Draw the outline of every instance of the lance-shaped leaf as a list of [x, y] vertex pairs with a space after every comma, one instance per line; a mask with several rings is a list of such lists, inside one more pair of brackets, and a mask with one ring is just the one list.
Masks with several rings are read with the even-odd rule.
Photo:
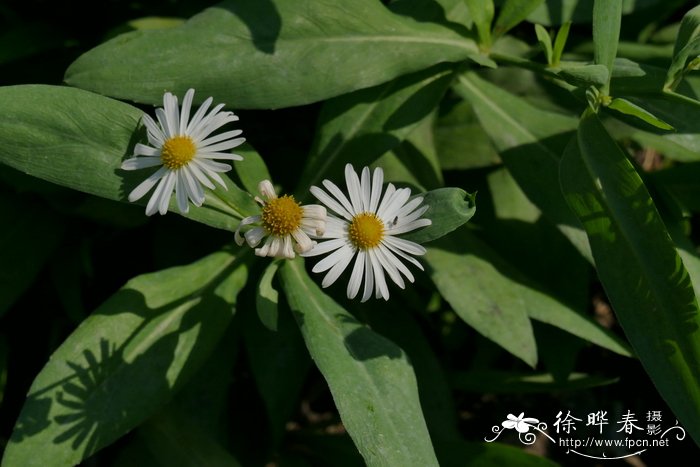
[[420, 405], [416, 379], [412, 366], [401, 348], [359, 322], [349, 313], [324, 293], [308, 276], [301, 260], [286, 262], [280, 270], [283, 286], [290, 306], [295, 315], [310, 354], [327, 382], [345, 427], [368, 465], [414, 465], [429, 466], [438, 465]]
[[[0, 121], [0, 138], [3, 142], [0, 152], [0, 162], [33, 176], [80, 191], [114, 200], [126, 202], [129, 192], [155, 170], [124, 171], [120, 169], [122, 161], [133, 154], [134, 145], [145, 137], [145, 131], [140, 122], [143, 112], [130, 105], [85, 91], [65, 87], [36, 85], [9, 86], [0, 90], [0, 106], [5, 117]], [[235, 230], [241, 217], [253, 213], [256, 209], [254, 200], [224, 176], [228, 190], [219, 187], [215, 190], [205, 189], [206, 201], [200, 209], [191, 205], [190, 212], [184, 216], [218, 228]], [[179, 212], [173, 196], [169, 210]], [[147, 195], [138, 204], [145, 204], [151, 195]]]
[[159, 103], [164, 89], [183, 94], [189, 86], [196, 88], [201, 96], [212, 95], [239, 108], [277, 108], [306, 104], [382, 83], [441, 62], [464, 60], [479, 53], [473, 41], [439, 24], [418, 22], [408, 17], [397, 15], [375, 0], [353, 0], [351, 9], [344, 1], [290, 0], [236, 0], [224, 2], [197, 15], [180, 27], [161, 30], [131, 32], [109, 41], [86, 53], [68, 68], [65, 79], [69, 84], [115, 97], [130, 99], [138, 102]]
[[534, 10], [544, 1], [542, 0], [506, 0], [501, 9], [495, 24], [493, 33], [495, 37], [499, 37], [524, 20]]
[[434, 110], [449, 87], [453, 76], [451, 66], [439, 65], [432, 68], [399, 78], [394, 81], [333, 99], [325, 103], [319, 118], [319, 129], [308, 162], [302, 175], [299, 187], [305, 190], [312, 185], [319, 184], [323, 178], [333, 179], [342, 175], [345, 164], [351, 162], [357, 167], [369, 164], [388, 151], [398, 146], [417, 125]]
[[673, 60], [668, 70], [664, 87], [668, 89], [675, 89], [685, 73], [688, 60], [696, 58], [700, 52], [700, 6], [697, 6], [686, 13], [682, 20], [675, 43], [673, 53]]
[[192, 264], [140, 276], [130, 281], [102, 305], [72, 333], [56, 351], [34, 381], [5, 452], [3, 466], [75, 465], [137, 426], [165, 404], [202, 363], [214, 348], [232, 318], [237, 295], [247, 278], [247, 266], [228, 252], [218, 252]]
[[430, 207], [422, 217], [431, 219], [431, 225], [403, 235], [402, 238], [419, 243], [426, 243], [437, 239], [453, 231], [470, 220], [476, 211], [475, 194], [469, 194], [459, 188], [441, 188], [417, 195], [423, 197], [423, 203]]
[[590, 258], [590, 251], [587, 240], [578, 220], [570, 210], [559, 189], [559, 154], [570, 134], [576, 127], [576, 120], [568, 116], [540, 109], [519, 98], [480, 78], [475, 73], [467, 73], [460, 77], [455, 87], [456, 91], [471, 104], [484, 129], [490, 137], [511, 174], [528, 197], [543, 213], [552, 222], [561, 230], [584, 257]]
[[570, 205], [582, 222], [589, 237], [599, 276], [618, 318], [632, 346], [659, 391], [682, 424], [696, 441], [700, 439], [700, 350], [698, 306], [690, 278], [649, 194], [631, 163], [608, 134], [596, 115], [586, 111], [581, 121], [577, 139], [571, 142], [562, 160], [561, 170], [562, 188]]
[[[593, 25], [594, 59], [595, 63], [606, 67], [608, 71], [608, 76], [612, 76], [613, 64], [617, 51], [621, 24], [622, 8], [622, 0], [595, 0], [593, 10]], [[609, 80], [603, 85], [602, 92], [607, 95], [609, 91]]]
[[631, 116], [643, 121], [648, 124], [663, 130], [673, 130], [674, 128], [648, 111], [626, 99], [620, 98], [614, 98], [607, 108], [614, 110], [622, 114]]

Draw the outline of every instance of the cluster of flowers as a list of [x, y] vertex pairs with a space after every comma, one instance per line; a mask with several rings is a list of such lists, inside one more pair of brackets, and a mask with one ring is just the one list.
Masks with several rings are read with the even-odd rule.
[[[364, 278], [363, 302], [373, 296], [389, 300], [389, 293], [385, 273], [401, 288], [405, 286], [404, 277], [413, 283], [414, 277], [402, 259], [423, 270], [422, 265], [412, 256], [425, 254], [425, 249], [420, 245], [396, 236], [431, 224], [431, 220], [421, 217], [428, 208], [421, 197], [412, 198], [409, 188], [396, 189], [390, 182], [383, 193], [383, 170], [363, 168], [359, 177], [351, 164], [345, 166], [345, 178], [348, 196], [329, 179], [322, 182], [326, 191], [313, 185], [309, 191], [324, 205], [301, 205], [290, 195], [278, 196], [269, 180], [260, 181], [258, 188], [262, 197], [254, 198], [261, 205], [260, 214], [243, 219], [235, 233], [235, 241], [240, 245], [247, 243], [260, 256], [294, 258], [296, 253], [306, 257], [327, 255], [313, 266], [313, 273], [326, 272], [321, 284], [324, 288], [334, 283], [355, 258], [347, 290], [348, 299], [357, 297]], [[219, 174], [231, 170], [231, 165], [214, 160], [242, 160], [242, 156], [226, 152], [242, 144], [241, 129], [210, 136], [225, 124], [239, 120], [232, 112], [222, 111], [224, 104], [219, 104], [207, 114], [213, 98], [208, 98], [190, 119], [194, 90], [190, 89], [185, 95], [181, 110], [176, 96], [166, 92], [163, 107], [156, 109], [157, 124], [147, 113], [143, 117], [150, 145], [136, 144], [133, 157], [122, 162], [122, 170], [133, 170], [152, 167], [160, 167], [129, 194], [129, 201], [137, 201], [156, 186], [146, 206], [146, 215], [166, 214], [174, 190], [176, 195], [178, 209], [185, 214], [189, 209], [189, 201], [200, 207], [205, 199], [203, 186], [214, 190], [213, 180], [227, 190], [226, 184]]]

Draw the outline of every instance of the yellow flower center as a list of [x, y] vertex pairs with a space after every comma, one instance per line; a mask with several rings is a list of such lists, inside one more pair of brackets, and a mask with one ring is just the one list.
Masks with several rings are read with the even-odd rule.
[[285, 236], [290, 234], [300, 227], [303, 215], [303, 211], [301, 207], [291, 195], [285, 195], [278, 198], [269, 200], [263, 207], [261, 215], [263, 226], [269, 233], [278, 236]]
[[161, 149], [161, 161], [166, 168], [173, 170], [178, 169], [188, 164], [194, 157], [196, 153], [196, 146], [190, 137], [186, 136], [175, 136], [165, 141]]
[[348, 231], [350, 240], [357, 248], [365, 250], [376, 247], [380, 244], [384, 236], [384, 223], [373, 213], [364, 212], [355, 216], [350, 224]]

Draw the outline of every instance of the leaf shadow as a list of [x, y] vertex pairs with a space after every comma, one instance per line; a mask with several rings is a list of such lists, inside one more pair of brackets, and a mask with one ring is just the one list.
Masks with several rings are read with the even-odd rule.
[[[87, 458], [102, 447], [111, 443], [145, 420], [172, 397], [176, 391], [198, 367], [204, 355], [208, 355], [216, 336], [221, 334], [231, 314], [228, 305], [219, 296], [207, 294], [194, 298], [190, 295], [158, 307], [149, 307], [143, 294], [133, 289], [122, 289], [109, 302], [110, 306], [103, 306], [94, 314], [105, 316], [130, 313], [144, 319], [119, 346], [105, 337], [95, 336], [92, 343], [87, 343], [82, 351], [82, 360], [64, 361], [71, 371], [67, 375], [59, 370], [59, 379], [31, 393], [28, 397], [10, 441], [17, 444], [37, 436], [42, 437], [42, 441], [66, 446], [66, 451], [78, 452], [81, 459]], [[193, 331], [197, 332], [196, 339], [186, 354], [182, 354], [182, 338]], [[161, 327], [178, 318], [178, 313], [182, 313], [177, 327], [162, 331]], [[199, 301], [186, 310], [180, 311], [193, 299]], [[149, 339], [156, 339], [150, 346]]]
[[[155, 166], [153, 169], [144, 171], [142, 170], [132, 171], [122, 170], [121, 165], [113, 170], [114, 174], [120, 178], [119, 197], [120, 201], [127, 202], [129, 193], [139, 184], [153, 173], [160, 168]], [[141, 142], [143, 143], [147, 142], [147, 130], [140, 118], [132, 132], [132, 134], [121, 160], [121, 162], [132, 157], [134, 153], [134, 149], [137, 143]]]
[[441, 24], [457, 33], [466, 37], [473, 37], [473, 33], [461, 23], [451, 21], [447, 19], [447, 15], [443, 6], [435, 0], [403, 0], [391, 3], [388, 7], [392, 12], [399, 15], [411, 17], [413, 19], [420, 22], [429, 22]]
[[355, 360], [364, 361], [382, 357], [387, 357], [391, 359], [397, 359], [406, 358], [401, 348], [388, 339], [374, 331], [351, 315], [337, 314], [336, 319], [347, 324], [357, 325], [357, 327], [344, 337], [344, 344], [348, 352]]
[[220, 8], [233, 14], [243, 21], [248, 28], [250, 33], [252, 42], [257, 49], [262, 52], [268, 54], [274, 54], [277, 40], [279, 36], [282, 24], [282, 19], [274, 3], [270, 0], [236, 0], [223, 3], [214, 8]]

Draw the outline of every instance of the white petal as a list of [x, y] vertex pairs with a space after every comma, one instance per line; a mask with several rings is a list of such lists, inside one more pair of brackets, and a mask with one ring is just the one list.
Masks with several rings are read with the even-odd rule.
[[397, 214], [400, 209], [406, 202], [410, 198], [411, 194], [411, 190], [408, 188], [404, 188], [396, 191], [395, 195], [392, 198], [383, 209], [380, 208], [376, 215], [382, 219], [387, 218], [394, 218]]
[[134, 156], [139, 156], [160, 157], [160, 150], [140, 143], [136, 143], [134, 150]]
[[255, 216], [250, 216], [243, 219], [239, 224], [234, 234], [234, 238], [237, 244], [240, 246], [244, 243], [244, 238], [240, 236], [239, 232], [242, 227], [248, 225], [261, 221], [261, 216], [257, 215]]
[[276, 199], [277, 197], [276, 193], [272, 184], [269, 180], [262, 180], [258, 185], [258, 190], [267, 200]]
[[142, 118], [142, 122], [146, 125], [149, 140], [151, 143], [159, 147], [160, 147], [164, 144], [166, 137], [162, 129], [158, 125], [148, 114], [144, 114]]
[[413, 255], [424, 255], [426, 252], [425, 248], [418, 244], [414, 242], [399, 238], [388, 235], [382, 240], [397, 248]]
[[383, 241], [382, 246], [386, 247], [393, 253], [399, 256], [400, 258], [404, 259], [423, 271], [424, 269], [421, 263], [416, 259], [402, 251], [396, 248], [396, 247], [385, 241]]
[[128, 201], [132, 202], [136, 201], [143, 197], [166, 173], [168, 169], [162, 167], [157, 171], [155, 172], [145, 180], [132, 190], [128, 197]]
[[180, 118], [179, 113], [178, 102], [177, 97], [172, 94], [168, 92], [164, 96], [164, 110], [167, 124], [167, 128], [169, 133], [171, 137], [179, 135], [179, 124]]
[[231, 170], [233, 166], [226, 164], [217, 162], [212, 160], [204, 159], [194, 159], [202, 166], [213, 172], [218, 172], [223, 173]]
[[364, 167], [362, 171], [360, 184], [361, 188], [361, 193], [362, 209], [366, 212], [370, 212], [371, 198], [371, 190], [370, 175], [370, 171], [368, 167]]
[[378, 207], [376, 212], [383, 211], [386, 206], [392, 199], [396, 191], [396, 189], [392, 183], [389, 183], [381, 200]]
[[269, 236], [263, 246], [263, 247], [255, 249], [255, 255], [260, 256], [262, 257], [267, 256], [276, 237], [272, 236]]
[[162, 165], [162, 161], [158, 158], [148, 157], [136, 157], [123, 161], [120, 169], [127, 170], [136, 170], [151, 167]]
[[245, 138], [238, 138], [222, 142], [208, 146], [198, 146], [199, 150], [205, 153], [207, 152], [212, 153], [210, 152], [226, 151], [241, 145], [245, 142]]
[[353, 207], [348, 199], [339, 187], [331, 181], [326, 179], [322, 182], [324, 186], [338, 201], [343, 207], [346, 211], [352, 215], [356, 214]]
[[405, 284], [395, 264], [384, 254], [385, 250], [380, 247], [372, 249], [376, 256], [382, 266], [388, 273], [393, 282], [398, 285], [401, 289], [405, 289]]
[[268, 256], [272, 257], [276, 257], [280, 256], [283, 248], [283, 242], [281, 238], [276, 236], [271, 236], [272, 241], [270, 243], [270, 249], [268, 252]]
[[234, 138], [242, 133], [242, 130], [238, 129], [236, 130], [228, 131], [206, 139], [201, 142], [198, 146], [200, 149], [204, 150], [205, 147], [221, 141]]
[[167, 184], [167, 180], [171, 172], [168, 170], [163, 168], [165, 174], [161, 177], [157, 186], [147, 204], [146, 211], [146, 215], [150, 216], [156, 213], [158, 210], [161, 194]]
[[371, 298], [374, 287], [374, 276], [373, 269], [371, 263], [370, 256], [367, 254], [365, 254], [365, 267], [364, 265], [365, 274], [364, 281], [365, 281], [362, 299], [361, 298], [361, 302], [366, 302], [370, 298]]
[[353, 268], [350, 279], [348, 283], [347, 292], [347, 297], [351, 299], [355, 298], [359, 290], [362, 281], [362, 277], [364, 272], [365, 258], [366, 252], [359, 250]]
[[283, 238], [283, 246], [280, 252], [280, 256], [285, 257], [283, 258], [291, 259], [295, 258], [295, 253], [292, 244], [292, 239], [290, 235], [285, 235]]
[[211, 153], [204, 153], [198, 152], [196, 156], [197, 158], [206, 159], [216, 159], [231, 160], [240, 161], [244, 159], [243, 157], [237, 154], [217, 152]]
[[302, 218], [301, 224], [301, 228], [307, 235], [311, 237], [322, 238], [325, 232], [325, 221], [308, 219], [309, 218]]
[[[406, 216], [419, 206], [423, 202], [424, 198], [419, 196], [413, 199], [408, 202], [398, 211], [396, 215], [400, 217]], [[430, 206], [427, 205], [422, 208], [424, 213]]]
[[309, 236], [300, 229], [298, 229], [291, 233], [293, 237], [296, 242], [296, 251], [300, 253], [305, 253], [309, 251], [314, 247], [314, 243], [309, 237]]
[[315, 247], [306, 253], [302, 254], [302, 256], [307, 257], [322, 255], [338, 249], [347, 244], [347, 241], [344, 239], [333, 239], [331, 240], [317, 243]]
[[266, 230], [262, 227], [256, 227], [244, 233], [245, 241], [250, 247], [256, 247], [260, 242], [267, 234]]
[[192, 201], [198, 207], [202, 205], [205, 199], [205, 195], [201, 186], [197, 181], [191, 170], [192, 166], [190, 165], [184, 167], [181, 169], [184, 175], [187, 185], [189, 194]]
[[415, 221], [395, 227], [391, 228], [386, 231], [386, 234], [391, 235], [396, 235], [414, 230], [420, 228], [431, 225], [432, 221], [429, 219], [420, 219]]
[[204, 101], [188, 124], [185, 133], [190, 135], [192, 131], [199, 123], [203, 117], [209, 107], [213, 101], [213, 97], [209, 97]]
[[186, 183], [182, 169], [176, 170], [176, 181], [175, 186], [176, 196], [178, 208], [181, 213], [188, 213], [189, 209], [188, 198], [188, 192], [186, 187]]
[[322, 287], [325, 288], [333, 284], [347, 267], [353, 257], [354, 252], [351, 248], [347, 247], [347, 248], [339, 250], [339, 252], [343, 252], [343, 255], [339, 257], [337, 262], [333, 266], [325, 276], [322, 281]]
[[165, 215], [167, 212], [172, 194], [176, 182], [177, 176], [174, 171], [170, 171], [164, 179], [165, 187], [160, 195], [159, 206], [159, 211], [161, 215]]
[[194, 175], [196, 179], [206, 187], [213, 190], [215, 187], [213, 183], [207, 177], [196, 163], [192, 163], [187, 165], [188, 170]]
[[369, 212], [375, 212], [379, 202], [381, 195], [383, 180], [383, 170], [378, 167], [374, 169], [372, 183], [370, 201]]
[[367, 252], [370, 258], [370, 262], [372, 266], [374, 275], [375, 283], [375, 298], [384, 298], [384, 300], [389, 300], [389, 293], [387, 285], [385, 279], [383, 269], [379, 260], [376, 256], [376, 252], [370, 248]]
[[315, 186], [310, 187], [310, 191], [320, 202], [324, 204], [330, 209], [336, 213], [342, 216], [348, 220], [352, 220], [352, 215], [345, 209], [340, 204], [324, 191], [322, 189]]
[[323, 272], [333, 267], [337, 263], [343, 260], [347, 256], [352, 256], [353, 250], [349, 245], [345, 244], [323, 259], [314, 265], [312, 269], [313, 273], [318, 273]]
[[191, 88], [189, 88], [184, 97], [181, 112], [179, 126], [179, 134], [182, 135], [186, 134], [187, 127], [189, 116], [195, 90]]
[[410, 271], [403, 263], [400, 259], [396, 257], [392, 251], [386, 245], [382, 244], [377, 248], [381, 250], [386, 259], [392, 263], [397, 269], [401, 273], [412, 283], [414, 282], [414, 276]]
[[349, 222], [336, 218], [330, 214], [326, 220], [325, 231], [322, 238], [326, 239], [335, 238], [347, 238], [348, 232]]
[[327, 211], [325, 207], [320, 205], [302, 205], [303, 218], [311, 218], [325, 221], [327, 215]]
[[360, 182], [357, 174], [354, 170], [352, 164], [346, 164], [345, 169], [345, 176], [348, 192], [352, 205], [354, 215], [363, 212], [363, 207]]
[[158, 122], [163, 131], [166, 141], [174, 136], [170, 131], [167, 118], [165, 111], [161, 108], [157, 108], [155, 111]]

